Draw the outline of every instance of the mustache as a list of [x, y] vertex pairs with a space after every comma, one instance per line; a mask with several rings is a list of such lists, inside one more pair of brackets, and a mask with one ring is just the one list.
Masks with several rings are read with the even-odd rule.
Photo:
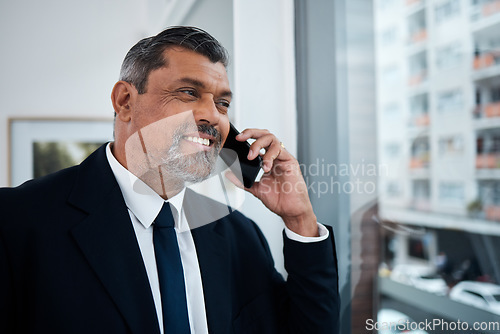
[[200, 124], [202, 125], [198, 125], [198, 132], [207, 134], [215, 138], [215, 142], [218, 143], [221, 141], [221, 135], [220, 133], [214, 126], [205, 124]]
[[[201, 124], [196, 127], [197, 131], [211, 136], [213, 137], [214, 147], [218, 149], [221, 145], [222, 137], [221, 133], [212, 125], [205, 124]], [[178, 146], [185, 133], [192, 132], [194, 130], [192, 124], [186, 123], [179, 126], [175, 132], [173, 138], [173, 145], [174, 147]]]

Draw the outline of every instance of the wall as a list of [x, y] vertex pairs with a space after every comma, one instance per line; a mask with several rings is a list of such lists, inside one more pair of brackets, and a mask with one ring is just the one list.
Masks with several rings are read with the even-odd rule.
[[230, 56], [230, 63], [228, 67], [228, 74], [231, 87], [234, 90], [234, 52], [233, 41], [234, 37], [233, 30], [233, 0], [196, 0], [194, 4], [188, 13], [185, 19], [182, 20], [182, 24], [196, 26], [207, 31], [212, 35], [227, 49]]
[[151, 8], [146, 1], [123, 0], [71, 2], [60, 0], [30, 1], [1, 2], [0, 7], [0, 44], [3, 50], [0, 65], [0, 95], [2, 103], [0, 110], [0, 186], [7, 186], [8, 119], [15, 117], [54, 117], [61, 118], [66, 117], [113, 118], [113, 111], [110, 101], [110, 92], [119, 75], [119, 67], [128, 49], [139, 39], [146, 36]]

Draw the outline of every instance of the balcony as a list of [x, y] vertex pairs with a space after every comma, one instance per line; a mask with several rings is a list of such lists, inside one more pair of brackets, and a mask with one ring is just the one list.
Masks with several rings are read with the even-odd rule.
[[426, 81], [427, 79], [427, 72], [426, 70], [423, 70], [411, 75], [408, 80], [408, 86], [413, 87], [417, 86]]
[[498, 153], [491, 153], [483, 154], [485, 153], [481, 154], [478, 154], [476, 158], [476, 168], [479, 169], [489, 169], [500, 168], [500, 154]]
[[490, 84], [492, 79], [500, 76], [500, 47], [496, 46], [495, 48], [491, 49], [480, 54], [475, 56], [473, 64], [474, 71], [472, 75], [473, 80], [479, 83]]
[[416, 156], [411, 157], [410, 159], [409, 168], [412, 169], [421, 169], [428, 168], [430, 163], [429, 153], [425, 154], [423, 154]]
[[500, 102], [493, 102], [495, 103], [490, 103], [485, 105], [484, 108], [484, 112], [486, 117], [496, 117], [500, 116]]
[[410, 121], [410, 126], [419, 127], [426, 127], [430, 125], [430, 117], [428, 113], [422, 113], [424, 114], [417, 115], [413, 117]]
[[424, 28], [421, 29], [411, 34], [409, 38], [409, 43], [414, 44], [420, 43], [426, 41], [427, 39], [427, 30]]
[[492, 1], [483, 5], [481, 11], [481, 13], [483, 17], [487, 17], [500, 12], [500, 0], [495, 0], [497, 1]]
[[408, 6], [412, 6], [420, 3], [424, 1], [422, 0], [406, 0], [406, 5]]
[[495, 65], [499, 63], [500, 63], [500, 52], [495, 50], [495, 51], [485, 53], [475, 56], [473, 63], [474, 70], [479, 70], [494, 66]]
[[487, 220], [498, 221], [500, 221], [500, 206], [496, 205], [489, 205], [484, 207], [484, 212]]
[[499, 117], [500, 115], [500, 101], [496, 101], [498, 102], [494, 102], [482, 105], [479, 105], [474, 108], [473, 111], [474, 118], [478, 119], [481, 118], [490, 118]]
[[422, 197], [420, 198], [413, 198], [410, 203], [410, 209], [412, 209], [418, 211], [422, 211], [427, 212], [431, 211], [431, 203], [430, 198]]
[[417, 12], [422, 11], [425, 7], [425, 1], [423, 0], [406, 0], [406, 4], [407, 12], [408, 15], [411, 15]]

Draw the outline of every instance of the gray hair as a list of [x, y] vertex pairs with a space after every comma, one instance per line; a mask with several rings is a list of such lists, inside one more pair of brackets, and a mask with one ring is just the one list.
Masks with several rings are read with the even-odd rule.
[[157, 35], [142, 39], [130, 49], [125, 58], [122, 65], [119, 79], [128, 82], [135, 86], [139, 94], [146, 93], [147, 81], [148, 77], [151, 71], [166, 66], [168, 61], [163, 54], [167, 48], [177, 46], [191, 50], [205, 56], [214, 63], [221, 62], [226, 68], [228, 64], [228, 54], [226, 49], [212, 36], [205, 31], [196, 27], [182, 26], [177, 26], [168, 28]]

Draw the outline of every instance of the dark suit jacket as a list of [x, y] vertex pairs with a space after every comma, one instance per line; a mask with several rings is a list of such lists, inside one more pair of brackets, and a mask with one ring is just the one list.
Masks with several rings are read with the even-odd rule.
[[[130, 218], [120, 190], [107, 161], [103, 145], [81, 164], [45, 177], [27, 182], [19, 187], [0, 189], [0, 333], [79, 334], [159, 333], [154, 304], [146, 272]], [[254, 223], [237, 211], [225, 217], [192, 231], [198, 255], [204, 290], [209, 333], [337, 333], [339, 304], [335, 249], [331, 238], [319, 243], [303, 244], [285, 238], [284, 248], [285, 264], [289, 276], [287, 282], [277, 273], [265, 238]], [[196, 198], [208, 205], [217, 205], [209, 199]], [[191, 192], [184, 197], [188, 200], [200, 195]], [[195, 211], [199, 214], [205, 211], [198, 205]]]

